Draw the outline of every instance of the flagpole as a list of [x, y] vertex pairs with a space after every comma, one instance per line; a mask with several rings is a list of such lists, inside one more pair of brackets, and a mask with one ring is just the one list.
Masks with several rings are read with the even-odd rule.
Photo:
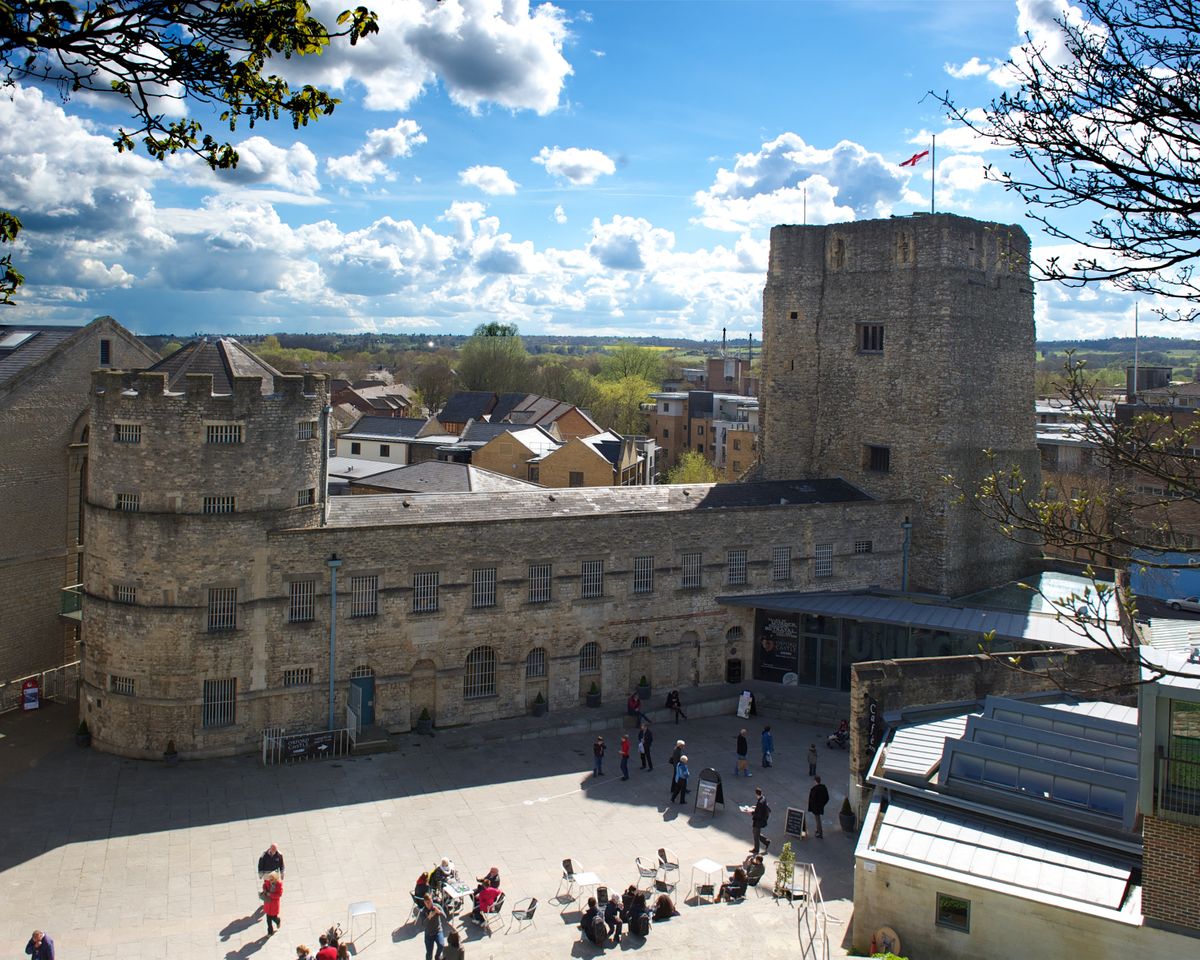
[[936, 213], [935, 195], [936, 187], [936, 135], [932, 135], [931, 154], [931, 206], [930, 210], [931, 214]]
[[807, 226], [807, 185], [805, 185], [803, 189], [803, 225]]

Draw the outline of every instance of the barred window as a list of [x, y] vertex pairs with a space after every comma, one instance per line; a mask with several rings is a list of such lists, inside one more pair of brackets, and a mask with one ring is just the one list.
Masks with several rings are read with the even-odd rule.
[[136, 587], [129, 585], [116, 585], [114, 589], [114, 595], [116, 602], [124, 604], [136, 604]]
[[439, 608], [438, 592], [439, 588], [439, 573], [435, 571], [415, 573], [413, 579], [413, 613], [427, 613], [436, 612]]
[[492, 607], [496, 605], [496, 567], [476, 569], [472, 571], [472, 608], [478, 608]]
[[528, 568], [529, 591], [528, 598], [530, 603], [540, 603], [552, 601], [552, 564], [530, 564]]
[[690, 552], [682, 555], [682, 587], [687, 590], [702, 587], [702, 554], [698, 552]]
[[597, 642], [593, 641], [584, 644], [579, 653], [579, 667], [581, 675], [592, 675], [600, 673], [600, 648]]
[[123, 443], [137, 444], [141, 442], [141, 424], [136, 424], [116, 423], [114, 426], [114, 442]]
[[375, 616], [378, 612], [378, 576], [374, 575], [350, 577], [351, 593], [351, 603], [350, 616], [354, 618]]
[[234, 423], [228, 424], [206, 424], [206, 443], [211, 444], [238, 444], [242, 442], [242, 425]]
[[604, 565], [603, 560], [584, 560], [581, 567], [581, 597], [590, 598], [603, 596], [603, 587]]
[[495, 696], [496, 653], [491, 646], [480, 646], [475, 648], [468, 654], [464, 676], [464, 699], [474, 699]]
[[297, 441], [305, 441], [313, 439], [316, 434], [317, 426], [317, 421], [301, 421], [297, 423]]
[[299, 668], [287, 669], [283, 671], [283, 687], [292, 687], [310, 685], [313, 681], [313, 668], [309, 667]]
[[526, 679], [542, 678], [546, 676], [546, 653], [544, 648], [539, 647], [531, 650], [527, 656], [526, 661]]
[[639, 556], [634, 558], [633, 593], [637, 594], [652, 593], [654, 588], [654, 556]]
[[374, 668], [368, 665], [358, 665], [352, 670], [350, 675], [352, 679], [357, 678], [363, 678], [376, 676]]
[[202, 726], [207, 729], [230, 726], [235, 723], [236, 709], [236, 678], [203, 681]]
[[289, 603], [288, 622], [302, 622], [314, 620], [315, 611], [315, 580], [294, 581], [289, 584]]
[[116, 510], [126, 512], [138, 512], [140, 509], [140, 494], [136, 493], [116, 493]]
[[303, 507], [313, 504], [315, 497], [315, 493], [314, 488], [306, 488], [297, 491], [297, 506]]
[[203, 499], [203, 513], [208, 514], [225, 514], [235, 512], [235, 496], [205, 496]]
[[854, 543], [853, 552], [856, 554], [869, 554], [873, 552], [873, 542], [870, 540], [856, 540]]
[[863, 468], [868, 471], [885, 473], [890, 471], [890, 447], [869, 444], [864, 446], [863, 463]]
[[856, 325], [857, 344], [859, 353], [882, 353], [884, 349], [884, 326], [880, 324], [873, 324], [861, 323]]
[[832, 576], [833, 572], [833, 546], [830, 544], [817, 544], [814, 549], [814, 577], [825, 577]]
[[134, 678], [112, 675], [111, 674], [109, 688], [112, 693], [127, 696], [135, 696], [135, 683]]
[[238, 589], [234, 588], [212, 588], [208, 589], [207, 624], [208, 632], [221, 632], [235, 630], [237, 626], [237, 599]]
[[732, 550], [727, 552], [727, 582], [731, 585], [745, 584], [747, 580], [747, 550]]
[[774, 546], [772, 550], [772, 581], [786, 581], [791, 579], [791, 546]]
[[632, 649], [644, 649], [648, 648], [650, 644], [650, 640], [648, 636], [636, 636], [632, 644]]

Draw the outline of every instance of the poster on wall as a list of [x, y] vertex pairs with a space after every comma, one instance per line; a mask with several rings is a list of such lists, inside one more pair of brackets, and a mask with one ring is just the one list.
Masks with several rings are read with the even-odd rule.
[[799, 631], [799, 617], [794, 614], [780, 614], [759, 609], [757, 613], [755, 633], [755, 675], [757, 679], [781, 682], [786, 674], [798, 672]]

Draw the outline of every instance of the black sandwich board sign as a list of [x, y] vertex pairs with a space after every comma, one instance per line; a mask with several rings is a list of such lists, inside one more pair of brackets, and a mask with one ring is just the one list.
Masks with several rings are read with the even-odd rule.
[[716, 804], [725, 805], [720, 774], [714, 768], [704, 768], [700, 774], [695, 793], [695, 810], [709, 811], [715, 817]]
[[805, 824], [805, 811], [797, 808], [788, 807], [786, 811], [785, 824], [785, 833], [799, 837], [806, 833]]

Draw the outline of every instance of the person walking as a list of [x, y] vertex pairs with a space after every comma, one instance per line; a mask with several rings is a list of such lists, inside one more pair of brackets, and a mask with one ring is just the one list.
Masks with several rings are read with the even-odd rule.
[[25, 948], [24, 952], [34, 960], [54, 960], [55, 954], [53, 942], [43, 931], [35, 929]]
[[815, 743], [811, 743], [807, 753], [807, 756], [810, 776], [816, 776], [818, 757], [818, 752]]
[[284, 859], [276, 844], [272, 843], [259, 858], [257, 868], [260, 880], [264, 879], [271, 873], [278, 873], [281, 880], [284, 875]]
[[272, 935], [281, 924], [280, 915], [280, 903], [283, 890], [283, 885], [279, 872], [272, 872], [264, 879], [262, 890], [263, 909], [266, 919], [268, 937]]
[[423, 902], [424, 926], [424, 940], [426, 952], [426, 960], [434, 960], [434, 949], [436, 945], [436, 960], [442, 960], [446, 941], [443, 926], [445, 914], [442, 908], [434, 902], [430, 894], [426, 893]]
[[675, 720], [677, 725], [681, 716], [686, 720], [688, 716], [683, 712], [679, 690], [673, 689], [669, 694], [667, 699], [666, 706], [674, 712]]
[[770, 839], [763, 836], [762, 831], [767, 825], [771, 811], [762, 789], [755, 787], [755, 804], [750, 813], [752, 825], [754, 845], [751, 851], [753, 855], [759, 854], [760, 845], [764, 854], [769, 851]]
[[762, 731], [761, 737], [762, 766], [765, 768], [770, 768], [773, 762], [774, 744], [774, 737], [770, 725], [765, 725]]
[[605, 749], [604, 741], [602, 736], [598, 736], [593, 743], [593, 750], [594, 760], [593, 777], [603, 776], [603, 760]]
[[629, 779], [629, 767], [630, 743], [628, 735], [622, 735], [620, 742], [620, 767], [622, 774], [621, 780], [626, 781]]
[[447, 943], [443, 955], [443, 960], [465, 960], [465, 950], [461, 944], [461, 936], [457, 930], [452, 928], [447, 931], [446, 937]]
[[821, 817], [829, 800], [829, 793], [827, 787], [822, 784], [820, 776], [816, 776], [814, 785], [810, 790], [808, 801], [808, 810], [813, 816], [815, 824], [815, 838], [823, 838], [823, 826]]
[[747, 778], [753, 775], [749, 772], [748, 759], [748, 748], [747, 731], [743, 728], [737, 736], [736, 745], [736, 754], [735, 777], [744, 774]]
[[642, 764], [645, 769], [652, 771], [653, 765], [651, 750], [654, 738], [653, 731], [649, 724], [643, 724], [641, 729], [640, 742]]
[[677, 740], [674, 750], [669, 758], [669, 762], [672, 767], [671, 782], [671, 796], [673, 800], [676, 792], [675, 781], [675, 769], [683, 752], [685, 744], [684, 740]]
[[686, 802], [686, 798], [690, 771], [687, 765], [688, 759], [687, 755], [681, 755], [675, 766], [672, 793], [672, 799], [678, 798], [678, 803], [682, 805]]

